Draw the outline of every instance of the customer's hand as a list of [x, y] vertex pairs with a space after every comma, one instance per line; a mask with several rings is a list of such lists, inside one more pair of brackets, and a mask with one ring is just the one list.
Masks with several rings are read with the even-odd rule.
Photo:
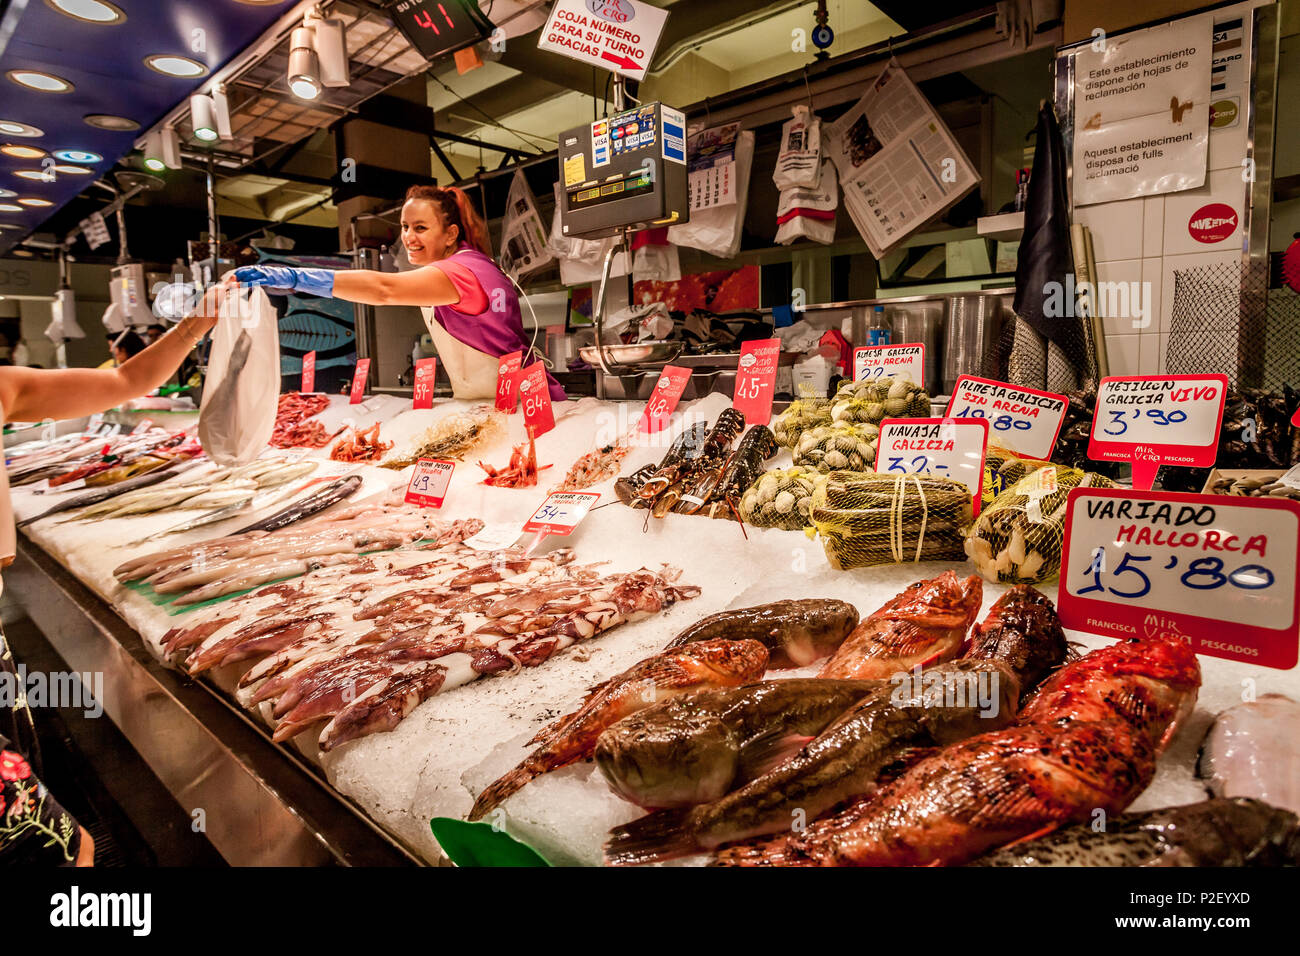
[[198, 339], [214, 328], [217, 323], [223, 301], [228, 292], [226, 285], [218, 284], [210, 287], [205, 291], [200, 301], [193, 311], [182, 320], [183, 330], [190, 338]]
[[83, 827], [79, 827], [80, 835], [80, 842], [77, 857], [75, 863], [75, 867], [93, 867], [94, 863], [94, 842], [89, 832]]

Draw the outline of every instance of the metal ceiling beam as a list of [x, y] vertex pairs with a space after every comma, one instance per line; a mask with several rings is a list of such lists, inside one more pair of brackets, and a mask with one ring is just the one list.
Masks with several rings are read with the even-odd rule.
[[752, 0], [710, 0], [710, 2], [677, 3], [672, 6], [648, 74], [652, 76], [662, 72], [688, 51], [711, 39], [725, 35], [804, 6], [809, 0], [773, 0], [757, 4]]

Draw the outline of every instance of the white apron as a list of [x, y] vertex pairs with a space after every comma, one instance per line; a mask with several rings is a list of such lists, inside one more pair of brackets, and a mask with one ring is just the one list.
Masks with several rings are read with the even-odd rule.
[[421, 311], [437, 352], [438, 359], [450, 380], [455, 398], [466, 400], [490, 399], [495, 397], [499, 362], [498, 358], [476, 350], [454, 338], [436, 319], [433, 307], [421, 307]]

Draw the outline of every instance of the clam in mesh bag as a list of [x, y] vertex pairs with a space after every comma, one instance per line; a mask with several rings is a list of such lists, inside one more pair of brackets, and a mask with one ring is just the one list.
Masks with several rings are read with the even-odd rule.
[[743, 494], [739, 506], [740, 516], [745, 522], [755, 526], [798, 530], [808, 525], [812, 498], [817, 484], [825, 478], [814, 469], [796, 466], [788, 469], [768, 471], [759, 477]]
[[839, 470], [863, 472], [872, 470], [875, 464], [879, 427], [873, 424], [840, 423], [832, 425], [815, 427], [802, 433], [793, 451], [792, 459], [794, 464], [811, 467], [823, 473]]
[[885, 564], [937, 560], [962, 561], [964, 532], [973, 519], [971, 491], [962, 483], [951, 479], [926, 475], [892, 475], [833, 472], [815, 488], [810, 509], [811, 526], [821, 538], [828, 560], [837, 570]]
[[1011, 451], [991, 443], [987, 447], [982, 488], [982, 506], [988, 507], [997, 496], [1035, 470], [1052, 464], [1051, 462], [1023, 457]]
[[795, 448], [802, 433], [811, 428], [831, 424], [831, 400], [822, 398], [806, 398], [793, 401], [772, 423], [772, 431], [779, 445], [791, 449]]
[[1113, 482], [1103, 476], [1058, 465], [1049, 465], [1033, 471], [997, 496], [991, 505], [985, 508], [966, 540], [965, 550], [981, 575], [989, 581], [1010, 584], [1037, 584], [1057, 577], [1060, 567], [1069, 492], [1076, 487], [1093, 488], [1113, 487]]
[[931, 413], [931, 400], [928, 392], [904, 374], [891, 377], [846, 381], [839, 386], [831, 408], [831, 417], [835, 422], [852, 423], [867, 423], [877, 425], [886, 418], [906, 418], [929, 417]]

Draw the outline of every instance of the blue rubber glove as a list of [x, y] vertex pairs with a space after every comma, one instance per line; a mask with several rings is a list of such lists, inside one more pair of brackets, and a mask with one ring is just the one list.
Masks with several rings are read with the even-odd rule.
[[290, 292], [300, 292], [325, 297], [333, 297], [334, 274], [332, 270], [271, 265], [242, 267], [235, 270], [234, 277], [240, 284], [264, 287], [270, 294], [286, 294]]

